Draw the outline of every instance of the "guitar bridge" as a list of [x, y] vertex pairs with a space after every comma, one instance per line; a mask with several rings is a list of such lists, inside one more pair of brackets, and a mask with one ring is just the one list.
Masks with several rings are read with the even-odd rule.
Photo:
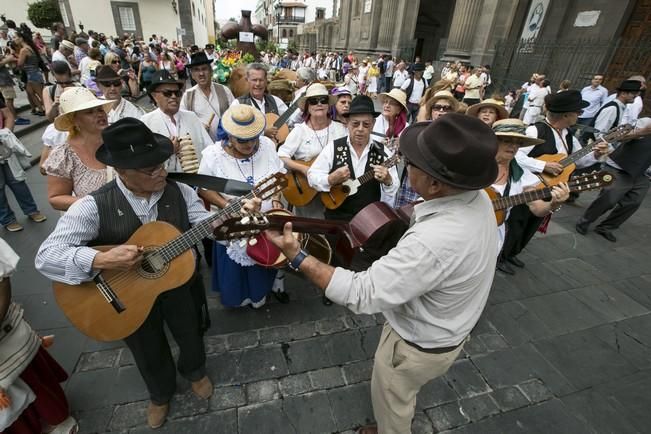
[[111, 305], [117, 313], [123, 312], [126, 308], [103, 277], [101, 274], [99, 274], [93, 279], [98, 289], [107, 302], [111, 304]]

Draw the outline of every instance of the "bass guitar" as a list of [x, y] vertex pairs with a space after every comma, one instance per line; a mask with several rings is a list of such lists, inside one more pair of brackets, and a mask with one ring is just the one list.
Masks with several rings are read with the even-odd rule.
[[[551, 187], [547, 187], [539, 189], [531, 190], [512, 196], [503, 197], [491, 187], [485, 189], [492, 201], [498, 226], [504, 223], [508, 209], [515, 206], [537, 200], [543, 200], [551, 198]], [[571, 192], [579, 192], [597, 189], [611, 184], [614, 180], [614, 176], [610, 173], [603, 171], [599, 172], [593, 172], [585, 175], [574, 177], [567, 182]]]
[[592, 142], [586, 145], [579, 150], [570, 154], [569, 156], [563, 153], [541, 155], [535, 158], [547, 162], [553, 162], [558, 163], [563, 167], [563, 171], [558, 175], [553, 175], [543, 172], [538, 175], [541, 179], [542, 183], [547, 186], [553, 186], [564, 182], [568, 182], [572, 173], [576, 168], [575, 162], [592, 152], [595, 145], [601, 142], [611, 143], [619, 141], [626, 135], [633, 130], [633, 125], [625, 124], [613, 128], [606, 133], [600, 140]]
[[[142, 246], [144, 250], [142, 263], [128, 271], [105, 270], [98, 274], [93, 280], [76, 285], [53, 283], [54, 295], [58, 304], [72, 324], [84, 334], [99, 341], [112, 341], [122, 339], [130, 335], [140, 327], [148, 316], [157, 297], [163, 293], [187, 283], [195, 273], [195, 257], [191, 248], [213, 232], [214, 228], [235, 215], [241, 215], [242, 206], [240, 201], [236, 201], [183, 233], [167, 222], [152, 222], [142, 225], [124, 244]], [[251, 199], [257, 197], [263, 199], [269, 198], [283, 188], [286, 184], [284, 174], [278, 173], [266, 178], [256, 185], [243, 199]], [[96, 246], [95, 249], [102, 251], [110, 250], [113, 246]], [[235, 236], [250, 236], [239, 233]]]

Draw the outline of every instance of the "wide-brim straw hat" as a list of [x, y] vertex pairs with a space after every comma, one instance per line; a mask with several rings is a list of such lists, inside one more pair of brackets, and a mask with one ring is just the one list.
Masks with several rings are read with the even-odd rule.
[[428, 114], [431, 113], [431, 109], [435, 102], [441, 99], [447, 100], [451, 104], [453, 112], [456, 112], [460, 102], [456, 99], [452, 93], [448, 91], [443, 90], [435, 93], [426, 103], [426, 110]]
[[534, 146], [546, 142], [543, 140], [527, 136], [526, 131], [527, 126], [522, 120], [508, 118], [507, 119], [499, 120], [493, 123], [492, 127], [493, 131], [498, 138], [508, 137], [520, 147]]
[[402, 105], [406, 111], [408, 111], [406, 93], [400, 89], [396, 88], [392, 88], [390, 92], [386, 92], [380, 93], [379, 99], [382, 103], [387, 97], [392, 99], [396, 101]]
[[328, 97], [328, 105], [334, 105], [338, 99], [334, 96], [330, 95], [325, 85], [318, 83], [312, 83], [306, 90], [305, 96], [300, 97], [297, 104], [299, 108], [304, 112], [306, 108], [306, 104], [308, 99], [313, 97], [317, 97], [321, 96]]
[[54, 123], [55, 128], [60, 131], [71, 131], [74, 126], [73, 118], [75, 113], [81, 111], [99, 106], [103, 106], [104, 110], [108, 113], [111, 109], [114, 100], [101, 100], [96, 97], [92, 91], [84, 87], [72, 87], [67, 89], [60, 95], [59, 106], [61, 114], [55, 118]]
[[70, 50], [74, 50], [75, 46], [73, 43], [67, 40], [62, 40], [60, 43], [61, 46]]
[[223, 129], [227, 134], [241, 140], [250, 140], [259, 136], [263, 133], [266, 126], [266, 120], [264, 114], [259, 110], [252, 106], [241, 104], [230, 107], [223, 115], [221, 119]]
[[472, 105], [467, 109], [466, 114], [470, 116], [477, 117], [481, 109], [485, 107], [490, 107], [495, 109], [498, 116], [498, 120], [506, 119], [509, 115], [507, 111], [504, 106], [503, 102], [493, 99], [489, 98], [480, 103]]

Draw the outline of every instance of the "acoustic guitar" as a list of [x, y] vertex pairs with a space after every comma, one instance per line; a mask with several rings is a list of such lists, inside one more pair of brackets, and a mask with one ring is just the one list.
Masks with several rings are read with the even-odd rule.
[[[287, 182], [287, 186], [282, 193], [287, 201], [292, 205], [300, 207], [305, 206], [313, 200], [319, 192], [310, 186], [306, 176], [300, 172], [292, 170], [288, 170], [286, 174]], [[297, 163], [309, 167], [316, 159], [317, 158], [307, 161], [293, 160]]]
[[267, 125], [271, 125], [278, 129], [275, 139], [276, 144], [279, 146], [283, 144], [290, 132], [287, 122], [294, 113], [299, 107], [298, 103], [302, 97], [306, 94], [309, 83], [305, 90], [288, 108], [281, 116], [274, 113], [266, 113], [265, 116]]
[[555, 162], [561, 164], [563, 171], [558, 175], [553, 175], [543, 172], [538, 175], [541, 179], [543, 184], [547, 186], [553, 186], [564, 182], [568, 182], [572, 173], [576, 168], [575, 162], [592, 152], [595, 145], [601, 142], [611, 143], [619, 141], [627, 134], [633, 130], [633, 125], [625, 124], [613, 128], [606, 133], [601, 140], [592, 142], [584, 146], [579, 150], [570, 154], [569, 156], [563, 153], [551, 154], [545, 154], [535, 158], [547, 162]]
[[[350, 196], [355, 195], [361, 185], [374, 179], [374, 170], [369, 170], [362, 175], [354, 179], [349, 179], [340, 184], [331, 186], [330, 191], [321, 193], [320, 197], [325, 207], [329, 209], [336, 209]], [[400, 160], [400, 155], [396, 152], [391, 157], [384, 161], [381, 165], [387, 168], [390, 168], [397, 164]]]
[[[492, 201], [498, 226], [505, 222], [507, 209], [522, 204], [537, 200], [543, 200], [551, 198], [551, 187], [546, 187], [539, 189], [531, 190], [512, 196], [503, 197], [491, 187], [484, 189]], [[594, 172], [572, 178], [567, 182], [571, 192], [579, 192], [597, 189], [611, 184], [615, 177], [609, 172], [602, 171], [600, 172]]]
[[[122, 339], [130, 335], [139, 328], [148, 316], [157, 297], [163, 293], [187, 283], [195, 273], [195, 258], [191, 248], [213, 232], [214, 228], [236, 215], [241, 215], [241, 201], [236, 201], [182, 234], [174, 226], [164, 222], [152, 222], [142, 225], [124, 244], [144, 246], [144, 260], [136, 267], [127, 271], [105, 270], [98, 274], [93, 280], [76, 285], [54, 283], [54, 295], [58, 304], [72, 324], [85, 335], [100, 341], [112, 341]], [[264, 199], [271, 197], [286, 185], [285, 176], [279, 172], [266, 178], [256, 185], [243, 199], [259, 198]], [[100, 251], [106, 251], [115, 246], [93, 247]], [[233, 236], [248, 237], [249, 234], [237, 233]]]

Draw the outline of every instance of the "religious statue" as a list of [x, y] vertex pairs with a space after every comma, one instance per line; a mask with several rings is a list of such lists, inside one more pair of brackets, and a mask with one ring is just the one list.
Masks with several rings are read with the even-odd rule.
[[266, 41], [268, 35], [267, 30], [263, 25], [257, 24], [253, 25], [251, 21], [251, 11], [247, 10], [242, 10], [239, 24], [231, 21], [222, 26], [221, 37], [226, 40], [236, 39], [238, 40], [237, 49], [242, 51], [243, 54], [248, 53], [252, 54], [256, 58], [259, 56], [254, 42], [254, 37], [257, 36]]

